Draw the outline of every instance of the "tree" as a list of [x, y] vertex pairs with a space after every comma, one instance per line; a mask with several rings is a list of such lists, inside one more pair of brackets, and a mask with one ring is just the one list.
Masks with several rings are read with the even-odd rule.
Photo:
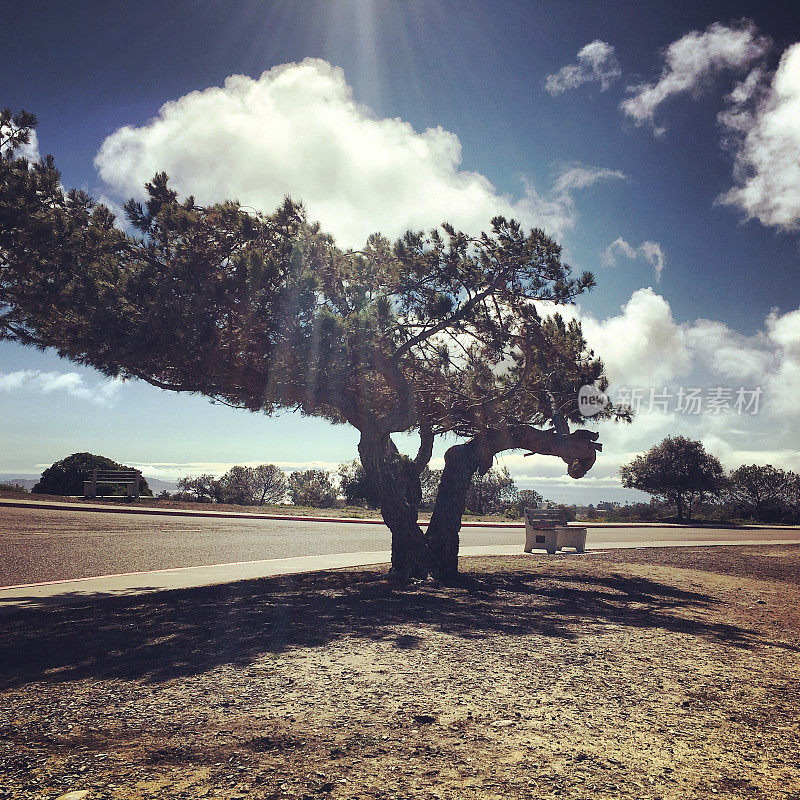
[[726, 484], [725, 493], [739, 514], [763, 522], [780, 520], [791, 503], [791, 492], [793, 485], [792, 474], [768, 465], [760, 465], [752, 464], [739, 467], [731, 473]]
[[285, 501], [287, 486], [286, 476], [279, 468], [271, 464], [263, 464], [255, 467], [236, 465], [212, 483], [211, 488], [214, 499], [218, 502], [240, 505], [262, 505], [266, 502], [281, 503]]
[[[288, 198], [272, 215], [252, 214], [233, 201], [201, 208], [191, 196], [180, 201], [162, 172], [146, 185], [147, 202], [128, 201], [124, 209], [137, 237], [116, 228], [113, 213], [81, 191], [64, 192], [52, 156], [36, 164], [7, 154], [0, 161], [0, 337], [42, 349], [54, 347], [60, 355], [122, 379], [140, 379], [165, 390], [200, 393], [226, 405], [269, 414], [287, 408], [359, 430], [359, 457], [392, 537], [392, 570], [402, 578], [434, 573], [444, 578], [457, 574], [458, 533], [472, 475], [490, 470], [496, 454], [512, 448], [562, 458], [571, 477], [580, 478], [593, 466], [599, 448], [595, 431], [569, 428], [582, 422], [576, 394], [583, 383], [607, 389], [602, 362], [588, 349], [578, 322], [539, 314], [544, 304], [569, 303], [595, 284], [591, 272], [573, 277], [559, 246], [540, 229], [525, 232], [516, 221], [495, 217], [489, 231], [474, 238], [447, 225], [428, 233], [410, 232], [394, 243], [374, 234], [360, 251], [341, 249]], [[449, 448], [430, 524], [425, 534], [417, 523], [422, 473], [430, 460], [435, 438], [450, 435], [461, 440]], [[400, 454], [391, 436], [400, 432], [419, 434], [419, 450], [413, 458]], [[611, 405], [600, 416], [620, 415]], [[16, 124], [32, 128], [29, 117]]]
[[683, 521], [686, 510], [691, 513], [693, 503], [705, 493], [718, 492], [724, 484], [723, 470], [719, 460], [707, 453], [701, 443], [681, 436], [667, 438], [619, 469], [624, 487], [638, 489], [668, 501], [676, 507], [679, 522]]
[[429, 510], [433, 509], [441, 480], [443, 470], [439, 469], [431, 469], [426, 466], [421, 472], [420, 476], [421, 492], [421, 498], [420, 507]]
[[[85, 452], [73, 454], [53, 464], [44, 471], [39, 482], [34, 485], [31, 491], [35, 493], [68, 496], [83, 495], [84, 491], [83, 482], [89, 478], [88, 473], [95, 469], [106, 470], [130, 470], [131, 468], [105, 457]], [[152, 496], [152, 491], [147, 483], [146, 479], [142, 478], [140, 482], [140, 494], [144, 496]], [[123, 493], [119, 485], [110, 485], [98, 484], [103, 487], [103, 493], [108, 494], [114, 492]]]
[[195, 476], [186, 476], [177, 481], [177, 485], [180, 491], [192, 495], [197, 502], [212, 502], [215, 496], [215, 492], [216, 478], [212, 475], [206, 474]]
[[518, 491], [507, 467], [503, 467], [503, 470], [491, 469], [482, 474], [474, 474], [467, 492], [466, 503], [467, 507], [475, 514], [481, 515], [501, 512], [513, 503]]
[[305, 471], [297, 471], [290, 474], [289, 479], [289, 489], [291, 500], [294, 505], [316, 508], [329, 508], [335, 505], [337, 497], [337, 491], [331, 480], [330, 474], [326, 470], [310, 469]]
[[522, 517], [526, 508], [537, 509], [543, 501], [542, 495], [536, 491], [531, 489], [525, 489], [519, 491], [517, 495], [516, 504], [515, 502], [517, 516]]
[[254, 474], [254, 483], [256, 490], [255, 497], [258, 505], [271, 504], [281, 504], [285, 503], [288, 486], [288, 481], [283, 471], [273, 464], [262, 464], [253, 468]]

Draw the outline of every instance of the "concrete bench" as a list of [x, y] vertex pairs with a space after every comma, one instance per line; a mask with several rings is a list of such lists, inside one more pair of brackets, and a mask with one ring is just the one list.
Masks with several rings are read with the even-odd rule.
[[525, 508], [525, 519], [526, 539], [524, 552], [529, 553], [534, 549], [543, 549], [552, 554], [565, 547], [571, 547], [580, 553], [585, 552], [585, 547], [587, 531], [586, 527], [568, 526], [566, 515], [562, 509], [546, 509], [542, 510]]
[[126, 487], [126, 496], [130, 498], [140, 496], [140, 483], [142, 479], [142, 475], [140, 471], [131, 469], [129, 470], [111, 470], [95, 469], [89, 472], [90, 479], [84, 482], [84, 497], [97, 497], [97, 488], [98, 484], [124, 484]]

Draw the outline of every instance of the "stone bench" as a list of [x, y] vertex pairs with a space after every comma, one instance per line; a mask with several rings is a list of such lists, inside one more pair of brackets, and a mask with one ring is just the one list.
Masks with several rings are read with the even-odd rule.
[[580, 553], [584, 553], [587, 533], [586, 527], [574, 526], [568, 526], [566, 516], [563, 510], [557, 509], [548, 509], [544, 510], [525, 508], [525, 521], [526, 539], [524, 552], [529, 553], [536, 549], [543, 549], [552, 554], [565, 547], [571, 547]]

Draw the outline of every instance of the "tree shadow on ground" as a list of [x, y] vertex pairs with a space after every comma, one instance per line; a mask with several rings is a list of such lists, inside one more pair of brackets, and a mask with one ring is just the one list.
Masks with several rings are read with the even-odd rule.
[[[752, 630], [691, 618], [694, 612], [719, 602], [708, 595], [638, 577], [593, 574], [585, 569], [551, 569], [545, 575], [512, 570], [468, 573], [464, 587], [442, 588], [427, 584], [403, 588], [391, 584], [380, 571], [345, 571], [294, 575], [127, 597], [94, 597], [84, 604], [21, 611], [3, 616], [0, 632], [0, 686], [10, 687], [33, 681], [55, 682], [82, 678], [137, 679], [156, 682], [202, 673], [223, 664], [247, 665], [265, 653], [279, 653], [291, 647], [321, 647], [345, 636], [387, 641], [402, 649], [417, 647], [427, 630], [473, 639], [501, 635], [540, 636], [574, 640], [590, 629], [594, 632], [606, 624], [691, 634], [729, 646], [748, 647], [759, 641]], [[408, 624], [420, 630], [408, 633]]]

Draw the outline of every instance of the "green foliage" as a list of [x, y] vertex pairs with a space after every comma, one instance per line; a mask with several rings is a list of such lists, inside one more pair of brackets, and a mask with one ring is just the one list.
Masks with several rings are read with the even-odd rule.
[[330, 508], [335, 506], [337, 497], [337, 491], [331, 480], [330, 474], [326, 470], [311, 469], [304, 471], [297, 471], [290, 474], [289, 479], [289, 489], [291, 501], [294, 505], [316, 508]]
[[787, 516], [792, 506], [797, 500], [800, 476], [768, 465], [751, 464], [742, 466], [732, 472], [728, 478], [725, 488], [725, 497], [733, 506], [737, 515], [761, 522], [776, 522]]
[[178, 480], [177, 484], [180, 491], [196, 502], [213, 502], [215, 495], [216, 478], [212, 475], [208, 474], [193, 476], [186, 476]]
[[[94, 469], [111, 470], [126, 470], [131, 468], [105, 457], [84, 452], [73, 454], [53, 464], [42, 473], [41, 479], [32, 489], [32, 493], [71, 496], [84, 494], [83, 482], [90, 477], [89, 473]], [[98, 484], [98, 494], [125, 494], [124, 486], [113, 484]], [[140, 494], [144, 496], [152, 496], [152, 491], [143, 477], [140, 482]]]
[[718, 459], [707, 453], [701, 443], [681, 436], [667, 438], [620, 469], [623, 486], [640, 490], [667, 500], [675, 506], [680, 520], [684, 518], [685, 510], [691, 512], [692, 503], [701, 498], [703, 494], [719, 492], [724, 486], [723, 469]]
[[420, 477], [422, 493], [421, 508], [429, 510], [434, 506], [443, 470], [439, 469], [431, 469], [426, 466], [422, 471]]
[[[518, 491], [515, 502], [511, 507], [515, 518], [519, 519], [523, 517], [526, 508], [530, 508], [534, 509], [538, 508], [543, 501], [542, 495], [536, 491], [531, 489], [524, 489]], [[508, 517], [512, 515], [507, 512]]]
[[[481, 515], [502, 513], [515, 506], [520, 493], [507, 468], [503, 466], [502, 470], [493, 468], [483, 475], [476, 473], [472, 477], [466, 498], [466, 506], [472, 514]], [[427, 509], [433, 508], [443, 471], [426, 468], [421, 475], [422, 495], [421, 507]], [[540, 499], [538, 493], [532, 492]]]
[[475, 514], [481, 515], [498, 513], [515, 504], [518, 490], [506, 466], [501, 469], [491, 469], [483, 475], [475, 473], [472, 478], [467, 494], [467, 507]]
[[7, 107], [0, 110], [0, 158], [10, 159], [15, 149], [30, 142], [30, 137], [38, 122], [37, 118], [32, 114], [23, 110], [15, 114]]

